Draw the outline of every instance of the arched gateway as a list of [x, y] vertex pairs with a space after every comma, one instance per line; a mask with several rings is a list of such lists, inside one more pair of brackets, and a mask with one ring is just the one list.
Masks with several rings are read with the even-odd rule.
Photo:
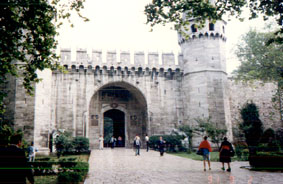
[[148, 127], [147, 122], [147, 105], [146, 100], [144, 96], [140, 90], [130, 84], [123, 82], [113, 82], [105, 85], [95, 92], [91, 99], [89, 109], [89, 117], [88, 134], [90, 141], [90, 147], [95, 149], [98, 145], [98, 141], [99, 135], [103, 135], [105, 137], [105, 141], [109, 139], [109, 136], [114, 135], [117, 140], [120, 135], [122, 137], [124, 146], [127, 147], [131, 146], [134, 138], [136, 134], [141, 135], [145, 135]]

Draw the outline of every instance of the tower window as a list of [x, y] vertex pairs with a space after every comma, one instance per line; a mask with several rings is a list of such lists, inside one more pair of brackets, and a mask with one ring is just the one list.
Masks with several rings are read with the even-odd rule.
[[195, 24], [194, 23], [191, 27], [191, 29], [193, 33], [197, 32], [197, 28]]
[[223, 33], [225, 33], [225, 27], [223, 25], [222, 30], [223, 28]]
[[213, 23], [209, 23], [209, 31], [214, 31], [214, 24]]

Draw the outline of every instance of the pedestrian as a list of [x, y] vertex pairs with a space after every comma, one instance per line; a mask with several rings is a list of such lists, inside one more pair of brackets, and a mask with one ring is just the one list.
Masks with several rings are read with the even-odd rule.
[[99, 150], [103, 150], [104, 144], [103, 146], [104, 142], [104, 139], [102, 135], [100, 135], [99, 140]]
[[148, 153], [149, 150], [149, 137], [146, 133], [145, 139], [146, 143], [146, 147]]
[[120, 135], [118, 138], [118, 147], [122, 147], [122, 137]]
[[34, 142], [32, 141], [30, 146], [28, 148], [28, 158], [29, 162], [34, 162], [35, 159], [35, 155], [37, 151], [37, 148], [34, 147]]
[[141, 142], [140, 138], [137, 134], [134, 140], [134, 146], [136, 151], [135, 153], [136, 157], [138, 154], [140, 157], [140, 152]]
[[160, 151], [160, 156], [163, 156], [164, 152], [165, 143], [166, 143], [163, 139], [161, 135], [158, 142], [159, 153]]
[[24, 150], [20, 148], [22, 141], [22, 137], [20, 134], [16, 134], [12, 136], [11, 135], [10, 144], [11, 145], [7, 146], [1, 147], [0, 154], [0, 166], [1, 170], [0, 175], [0, 183], [15, 183], [26, 184], [26, 178], [28, 179], [31, 184], [35, 183], [34, 182], [34, 178], [33, 177], [31, 168], [28, 163], [25, 155], [25, 151]]
[[206, 171], [206, 160], [207, 160], [209, 168], [209, 170], [211, 170], [210, 163], [210, 152], [212, 152], [212, 150], [210, 144], [207, 140], [207, 136], [204, 136], [204, 139], [200, 144], [198, 149], [200, 150], [200, 149], [202, 150], [203, 160], [204, 167], [204, 171]]
[[231, 153], [234, 154], [234, 150], [231, 143], [228, 140], [227, 142], [227, 137], [223, 137], [225, 138], [222, 140], [224, 140], [221, 144], [220, 149], [219, 147], [219, 152], [220, 162], [222, 162], [222, 170], [225, 171], [225, 168], [224, 163], [227, 163], [228, 167], [227, 171], [230, 172], [231, 172], [230, 161], [231, 163]]
[[112, 149], [114, 149], [115, 143], [115, 137], [113, 135], [110, 139], [111, 150]]

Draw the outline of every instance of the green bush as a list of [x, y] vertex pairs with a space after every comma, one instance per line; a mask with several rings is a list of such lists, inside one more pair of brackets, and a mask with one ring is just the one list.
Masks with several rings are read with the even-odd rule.
[[85, 162], [65, 162], [67, 163], [62, 163], [60, 164], [63, 169], [58, 175], [57, 181], [60, 183], [69, 183], [69, 182], [73, 183], [77, 183], [83, 181], [86, 176], [88, 172], [89, 164]]
[[62, 155], [71, 155], [85, 153], [89, 153], [89, 139], [84, 137], [71, 137], [71, 135], [67, 133], [63, 133], [56, 137], [55, 142], [57, 156], [58, 158]]
[[246, 161], [248, 158], [249, 153], [248, 146], [245, 142], [241, 141], [238, 141], [233, 144], [235, 148], [235, 153], [239, 160], [241, 160]]
[[85, 137], [75, 137], [72, 142], [72, 144], [75, 150], [76, 151], [80, 153], [85, 151], [89, 150], [89, 139]]
[[73, 172], [62, 172], [58, 174], [57, 181], [60, 183], [78, 183], [82, 181], [83, 181], [83, 175], [82, 177], [81, 173]]
[[182, 147], [181, 141], [184, 137], [185, 136], [175, 135], [158, 135], [154, 136], [151, 136], [149, 141], [150, 143], [150, 147], [157, 151], [158, 148], [158, 144], [160, 136], [162, 136], [164, 141], [166, 142], [166, 151], [173, 152], [175, 152], [184, 150], [186, 149]]
[[40, 162], [30, 162], [31, 165], [33, 169], [34, 173], [35, 176], [50, 175], [52, 175], [56, 173], [55, 170], [56, 166], [55, 165], [59, 164], [56, 162], [52, 162], [42, 161]]

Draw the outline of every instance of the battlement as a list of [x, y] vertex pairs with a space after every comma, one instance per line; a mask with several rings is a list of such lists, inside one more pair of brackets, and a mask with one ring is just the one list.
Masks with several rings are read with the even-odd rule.
[[188, 39], [186, 39], [180, 35], [179, 36], [178, 41], [179, 45], [180, 45], [186, 42], [192, 41], [192, 40], [204, 38], [205, 39], [223, 39], [221, 40], [226, 41], [226, 39], [225, 35], [221, 34], [222, 33], [212, 32], [204, 32], [206, 33], [202, 32], [197, 32], [199, 33], [195, 33], [191, 35]]
[[[110, 67], [117, 68], [145, 68], [143, 69], [149, 68], [158, 70], [161, 69], [166, 70], [170, 69], [173, 70], [180, 69], [180, 65], [183, 61], [183, 58], [181, 54], [176, 55], [172, 52], [164, 53], [152, 52], [148, 52], [137, 51], [133, 53], [126, 51], [117, 52], [116, 50], [105, 51], [99, 50], [92, 50], [90, 56], [86, 49], [77, 49], [76, 53], [72, 53], [71, 49], [61, 49], [60, 54], [61, 55], [60, 60], [61, 64], [65, 66], [68, 69], [77, 69], [82, 68], [87, 69], [94, 68], [112, 68]], [[72, 54], [75, 54], [75, 61], [71, 58]]]

